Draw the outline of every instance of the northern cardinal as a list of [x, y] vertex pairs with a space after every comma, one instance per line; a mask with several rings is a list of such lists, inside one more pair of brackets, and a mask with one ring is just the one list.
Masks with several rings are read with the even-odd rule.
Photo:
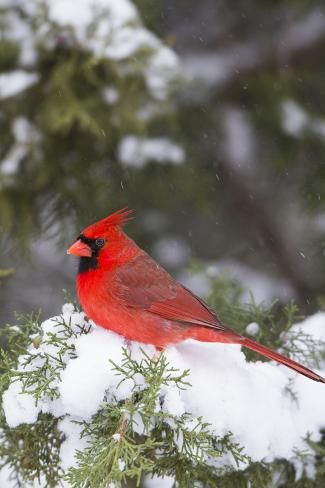
[[67, 253], [81, 257], [77, 278], [77, 289], [79, 300], [87, 316], [98, 325], [115, 332], [128, 339], [156, 346], [159, 350], [189, 338], [204, 342], [215, 342], [239, 344], [284, 365], [313, 380], [325, 383], [324, 378], [300, 364], [264, 346], [229, 329], [220, 321], [215, 312], [208, 307], [203, 301], [178, 282], [122, 231], [122, 226], [130, 220], [131, 210], [124, 208], [84, 229], [75, 242], [68, 248]]

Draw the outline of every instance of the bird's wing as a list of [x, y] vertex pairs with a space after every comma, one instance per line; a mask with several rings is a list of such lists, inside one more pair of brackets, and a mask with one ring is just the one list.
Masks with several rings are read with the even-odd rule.
[[195, 325], [210, 327], [224, 331], [230, 331], [219, 320], [216, 314], [202, 301], [189, 290], [184, 287], [179, 283], [161, 267], [145, 252], [141, 252], [134, 260], [116, 270], [114, 280], [114, 289], [118, 291], [119, 298], [123, 301], [124, 305], [128, 307], [140, 310], [145, 310], [169, 320]]
[[277, 361], [298, 372], [316, 381], [325, 383], [324, 378], [294, 361], [262, 345], [251, 339], [246, 338], [227, 328], [221, 323], [215, 313], [202, 301], [173, 278], [151, 258], [143, 251], [139, 256], [126, 265], [119, 268], [115, 273], [115, 282], [113, 286], [125, 306], [140, 310], [145, 310], [168, 320], [192, 326], [201, 326], [212, 328], [218, 333], [219, 339], [215, 341], [220, 342], [220, 336], [231, 338], [234, 343], [238, 343], [270, 359]]

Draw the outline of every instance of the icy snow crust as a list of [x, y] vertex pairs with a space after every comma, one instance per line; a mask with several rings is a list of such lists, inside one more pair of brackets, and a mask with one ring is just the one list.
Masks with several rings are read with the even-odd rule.
[[[205, 344], [190, 340], [166, 349], [165, 353], [170, 365], [181, 370], [190, 369], [191, 388], [180, 391], [174, 387], [163, 387], [161, 394], [163, 398], [162, 406], [158, 407], [179, 417], [186, 411], [209, 422], [219, 436], [231, 431], [253, 461], [268, 460], [282, 457], [290, 459], [294, 449], [307, 449], [304, 439], [308, 432], [316, 442], [320, 437], [319, 431], [325, 424], [325, 387], [274, 363], [247, 362], [239, 345]], [[120, 363], [122, 359], [122, 347], [129, 347], [134, 358], [139, 359], [142, 353], [140, 347], [151, 356], [156, 350], [151, 346], [144, 346], [137, 343], [126, 345], [123, 338], [107, 330], [93, 325], [89, 333], [70, 339], [74, 344], [77, 358], [65, 357], [66, 366], [61, 375], [61, 380], [56, 384], [61, 398], [54, 400], [42, 399], [36, 407], [34, 398], [28, 394], [20, 394], [21, 384], [17, 382], [12, 384], [4, 394], [3, 404], [7, 422], [12, 427], [25, 423], [35, 423], [39, 412], [50, 412], [56, 417], [63, 417], [58, 426], [67, 435], [61, 450], [63, 468], [67, 468], [74, 463], [74, 450], [85, 448], [85, 440], [79, 440], [80, 428], [74, 421], [88, 420], [96, 413], [105, 398], [108, 402], [112, 399], [122, 400], [132, 395], [133, 382], [125, 381], [118, 386], [120, 379], [109, 360]], [[62, 317], [54, 317], [42, 323], [43, 334], [58, 333], [57, 323], [63, 319], [76, 331], [87, 324], [84, 314], [74, 310], [73, 305], [67, 304], [63, 306]], [[325, 313], [317, 313], [301, 323], [294, 326], [313, 336], [317, 340], [325, 340]], [[42, 344], [36, 351], [31, 345], [30, 352], [39, 352], [43, 347], [49, 353], [52, 346]], [[297, 398], [297, 402], [286, 389], [289, 380]]]

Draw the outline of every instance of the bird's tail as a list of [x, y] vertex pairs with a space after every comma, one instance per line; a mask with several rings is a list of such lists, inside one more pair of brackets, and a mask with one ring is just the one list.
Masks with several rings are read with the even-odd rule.
[[251, 339], [247, 338], [243, 338], [240, 342], [241, 345], [270, 359], [278, 362], [313, 380], [320, 382], [325, 383], [325, 379], [316, 373], [295, 361], [288, 358]]

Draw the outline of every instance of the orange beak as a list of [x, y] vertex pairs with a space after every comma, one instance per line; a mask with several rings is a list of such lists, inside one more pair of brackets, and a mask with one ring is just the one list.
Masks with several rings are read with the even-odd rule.
[[78, 240], [73, 243], [67, 250], [67, 254], [71, 254], [76, 256], [85, 257], [92, 257], [92, 252], [89, 246], [81, 241], [79, 238]]

